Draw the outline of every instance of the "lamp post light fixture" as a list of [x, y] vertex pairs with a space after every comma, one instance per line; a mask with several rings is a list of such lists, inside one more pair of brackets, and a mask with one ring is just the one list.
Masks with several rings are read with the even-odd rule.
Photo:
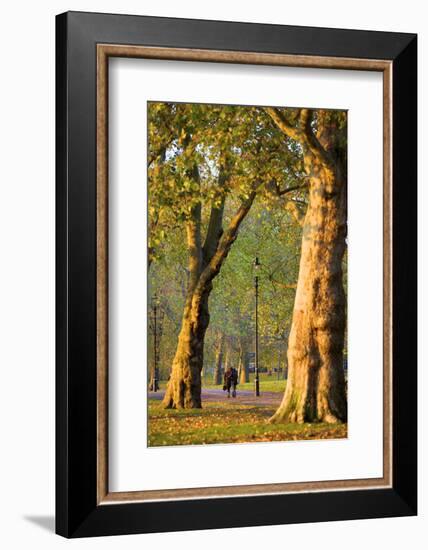
[[258, 338], [258, 276], [260, 265], [259, 258], [256, 256], [253, 264], [254, 268], [255, 278], [254, 276], [255, 292], [255, 395], [260, 396], [259, 368]]

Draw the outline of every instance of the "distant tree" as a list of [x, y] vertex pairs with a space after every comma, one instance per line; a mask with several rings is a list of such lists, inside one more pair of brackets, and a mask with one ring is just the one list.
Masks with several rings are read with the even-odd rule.
[[239, 379], [240, 384], [244, 384], [250, 381], [249, 372], [249, 363], [248, 359], [249, 343], [249, 338], [247, 337], [241, 336], [239, 340], [239, 367], [238, 371]]
[[[271, 344], [279, 338], [290, 324], [297, 281], [301, 239], [301, 228], [285, 207], [285, 200], [279, 204], [274, 201], [271, 211], [267, 210], [266, 199], [259, 197], [244, 221], [238, 239], [233, 247], [221, 272], [214, 282], [210, 305], [211, 321], [207, 334], [210, 336], [221, 327], [227, 334], [232, 336], [245, 347], [244, 356], [254, 351], [255, 341], [255, 297], [253, 263], [256, 255], [261, 261], [259, 287], [259, 329], [260, 341], [259, 358], [262, 366], [273, 365], [277, 366], [277, 355]], [[241, 381], [249, 381], [248, 364], [246, 364], [246, 372]]]
[[217, 339], [217, 344], [215, 356], [215, 362], [213, 380], [213, 385], [220, 385], [222, 381], [222, 368], [224, 353], [225, 342], [225, 338], [224, 333], [220, 333]]

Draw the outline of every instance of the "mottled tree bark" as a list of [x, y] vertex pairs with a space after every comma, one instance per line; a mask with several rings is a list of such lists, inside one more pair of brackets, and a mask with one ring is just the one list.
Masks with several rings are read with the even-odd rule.
[[163, 403], [166, 408], [201, 408], [201, 373], [203, 364], [204, 344], [205, 333], [209, 323], [208, 298], [211, 289], [208, 285], [202, 295], [198, 295], [199, 305], [195, 305], [195, 295], [192, 296], [185, 308], [175, 356], [173, 361], [171, 375]]
[[300, 128], [290, 128], [277, 110], [268, 110], [275, 123], [290, 137], [299, 141], [303, 146], [305, 170], [309, 181], [309, 201], [304, 223], [299, 274], [288, 346], [288, 378], [285, 393], [281, 404], [270, 422], [342, 422], [347, 420], [347, 409], [343, 363], [344, 336], [346, 321], [342, 266], [346, 242], [346, 141], [339, 130], [338, 120], [332, 113], [318, 112], [317, 132], [313, 133], [312, 114], [306, 110], [301, 110]]

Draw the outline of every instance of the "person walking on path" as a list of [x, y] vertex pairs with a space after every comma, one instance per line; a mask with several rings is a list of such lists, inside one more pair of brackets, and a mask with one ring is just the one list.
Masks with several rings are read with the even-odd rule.
[[227, 396], [229, 399], [232, 391], [232, 397], [235, 398], [236, 396], [236, 387], [238, 383], [238, 373], [236, 369], [232, 367], [228, 367], [225, 371], [224, 376], [224, 381], [223, 390], [227, 392]]

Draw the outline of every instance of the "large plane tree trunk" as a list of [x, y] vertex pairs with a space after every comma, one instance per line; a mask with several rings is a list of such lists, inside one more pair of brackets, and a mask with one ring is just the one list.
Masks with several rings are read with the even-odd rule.
[[347, 409], [343, 361], [344, 336], [346, 323], [345, 300], [342, 265], [346, 242], [346, 145], [337, 140], [339, 133], [338, 122], [334, 115], [319, 114], [317, 135], [312, 134], [312, 125], [303, 112], [303, 133], [299, 140], [303, 145], [305, 169], [309, 180], [309, 201], [304, 223], [299, 274], [288, 347], [288, 378], [285, 393], [281, 404], [270, 422], [342, 422], [347, 420]]

